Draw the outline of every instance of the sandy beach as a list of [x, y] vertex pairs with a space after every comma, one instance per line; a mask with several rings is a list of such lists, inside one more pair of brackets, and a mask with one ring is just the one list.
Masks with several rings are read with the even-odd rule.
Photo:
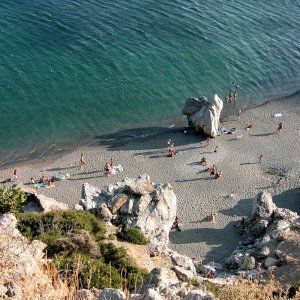
[[[212, 140], [208, 147], [204, 138], [187, 127], [177, 126], [163, 131], [155, 136], [142, 138], [122, 145], [109, 144], [109, 141], [88, 147], [80, 148], [71, 153], [55, 159], [49, 157], [47, 161], [22, 164], [0, 170], [0, 181], [13, 177], [13, 170], [17, 168], [18, 176], [17, 183], [28, 183], [31, 177], [38, 179], [42, 176], [48, 177], [62, 173], [68, 173], [72, 176], [67, 180], [56, 182], [53, 188], [40, 188], [38, 192], [73, 206], [80, 201], [82, 184], [87, 182], [98, 187], [103, 187], [121, 180], [125, 177], [136, 177], [147, 172], [154, 182], [170, 182], [177, 196], [178, 215], [183, 225], [183, 232], [170, 232], [170, 247], [178, 252], [200, 260], [220, 262], [235, 249], [240, 238], [233, 226], [236, 221], [251, 214], [252, 200], [258, 191], [267, 190], [271, 192], [277, 205], [300, 212], [300, 100], [298, 95], [291, 98], [267, 103], [262, 106], [243, 111], [239, 120], [235, 115], [223, 121], [221, 126], [228, 129], [236, 128], [234, 134], [224, 134]], [[121, 164], [125, 171], [109, 177], [103, 176], [103, 166], [112, 157], [115, 165]], [[214, 164], [223, 174], [221, 179], [214, 179], [208, 176], [206, 169], [199, 164], [202, 157], [207, 157], [209, 167]], [[167, 157], [166, 143], [169, 138], [173, 140], [178, 154], [173, 158]], [[212, 212], [217, 214], [215, 223], [207, 223], [207, 215]], [[79, 167], [80, 153], [84, 153], [86, 164], [81, 170]], [[283, 122], [283, 131], [279, 134], [275, 134], [279, 122]], [[280, 174], [284, 177], [282, 186], [275, 187]], [[258, 163], [259, 155], [263, 155], [262, 163]], [[277, 113], [282, 113], [282, 117], [272, 117]], [[245, 129], [252, 122], [253, 128]], [[213, 151], [218, 145], [218, 152]]]

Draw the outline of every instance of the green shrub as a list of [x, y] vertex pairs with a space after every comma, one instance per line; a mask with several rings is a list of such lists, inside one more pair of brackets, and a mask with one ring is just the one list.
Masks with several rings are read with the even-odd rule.
[[122, 231], [117, 234], [117, 236], [118, 238], [129, 242], [134, 244], [145, 245], [149, 242], [148, 240], [139, 229], [135, 228], [123, 228]]
[[122, 275], [122, 277], [128, 279], [128, 288], [131, 290], [135, 290], [136, 286], [135, 285], [141, 282], [143, 277], [148, 273], [138, 267], [132, 262], [124, 248], [119, 248], [115, 246], [111, 243], [99, 243], [100, 249], [103, 260], [106, 264], [110, 264], [110, 265], [118, 270]]
[[122, 278], [119, 271], [112, 267], [106, 264], [100, 259], [89, 257], [89, 256], [74, 254], [73, 256], [67, 257], [60, 256], [55, 259], [54, 263], [56, 267], [59, 271], [59, 273], [62, 278], [67, 277], [71, 285], [74, 282], [78, 282], [78, 289], [89, 289], [93, 287], [100, 289], [107, 287], [120, 288], [122, 287]]
[[[102, 258], [95, 258], [88, 256], [75, 254], [68, 257], [59, 256], [54, 259], [54, 263], [59, 272], [62, 277], [68, 277], [70, 284], [75, 281], [79, 284], [78, 288], [87, 289], [93, 287], [101, 289], [109, 287], [127, 289], [131, 291], [136, 291], [138, 285], [142, 282], [142, 278], [146, 273], [132, 264], [126, 256], [127, 261], [128, 260], [125, 267], [124, 260], [121, 264], [108, 262]], [[121, 248], [122, 255], [122, 259], [124, 259], [124, 254]], [[119, 268], [115, 265], [120, 265], [124, 268]], [[127, 267], [131, 265], [131, 269]], [[120, 249], [118, 248], [112, 246], [116, 249]]]
[[0, 187], [0, 214], [9, 213], [16, 213], [19, 209], [21, 205], [25, 203], [27, 197], [25, 193], [19, 188], [12, 188]]
[[213, 295], [217, 297], [220, 296], [221, 292], [221, 289], [217, 286], [207, 281], [203, 281], [202, 284], [206, 287], [208, 291], [212, 293]]
[[300, 289], [300, 282], [293, 282], [290, 286], [288, 290], [288, 298], [291, 299], [297, 295], [297, 291], [298, 293]]
[[59, 272], [63, 277], [67, 277], [70, 285], [76, 285], [80, 288], [87, 288], [94, 287], [99, 288], [110, 287], [127, 289], [134, 291], [146, 273], [135, 265], [130, 259], [125, 249], [116, 247], [112, 244], [106, 244], [102, 242], [105, 232], [104, 225], [95, 218], [91, 213], [82, 211], [53, 211], [46, 213], [19, 213], [16, 215], [18, 220], [18, 228], [29, 240], [36, 239], [41, 240], [47, 244], [48, 257], [53, 257], [53, 261]]
[[86, 230], [80, 229], [81, 230], [76, 229], [70, 231], [66, 233], [66, 236], [57, 240], [56, 243], [57, 250], [55, 252], [57, 253], [58, 251], [63, 254], [67, 256], [72, 254], [73, 253], [83, 253], [89, 256], [94, 257], [99, 257], [100, 255], [100, 250], [98, 245], [91, 235]]
[[[88, 212], [82, 211], [52, 211], [45, 213], [20, 213], [16, 214], [18, 221], [18, 228], [22, 234], [31, 240], [36, 239], [43, 241], [48, 245], [47, 250], [50, 257], [64, 250], [63, 244], [67, 244], [66, 238], [73, 238], [73, 243], [70, 239], [69, 244], [74, 244], [75, 239], [76, 241], [74, 230], [86, 230], [94, 240], [98, 242], [104, 238], [105, 228], [101, 222], [97, 220], [95, 216]], [[82, 252], [78, 246], [77, 250]], [[61, 242], [65, 238], [65, 243]], [[71, 232], [73, 232], [73, 236], [71, 236]], [[83, 239], [82, 238], [77, 237], [77, 239]]]

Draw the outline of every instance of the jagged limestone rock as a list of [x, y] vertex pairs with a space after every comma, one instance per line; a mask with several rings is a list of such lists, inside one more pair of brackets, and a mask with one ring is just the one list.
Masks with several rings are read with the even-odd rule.
[[188, 98], [182, 111], [182, 114], [187, 115], [189, 125], [197, 131], [203, 132], [207, 135], [212, 137], [216, 137], [219, 133], [220, 121], [220, 115], [223, 108], [223, 102], [216, 94], [210, 104], [206, 97], [195, 98], [193, 97]]
[[99, 189], [88, 184], [83, 184], [83, 195], [85, 195], [85, 201], [81, 201], [84, 208], [95, 211], [98, 216], [101, 216], [104, 203], [108, 207], [113, 215], [113, 223], [118, 226], [127, 227], [135, 227], [140, 229], [150, 240], [150, 251], [151, 255], [156, 255], [166, 250], [169, 240], [169, 232], [176, 216], [177, 202], [176, 196], [172, 188], [169, 184], [156, 184], [150, 181], [150, 176], [145, 174], [136, 179], [125, 178], [123, 182], [119, 182], [115, 185], [111, 185], [107, 188], [101, 191]]

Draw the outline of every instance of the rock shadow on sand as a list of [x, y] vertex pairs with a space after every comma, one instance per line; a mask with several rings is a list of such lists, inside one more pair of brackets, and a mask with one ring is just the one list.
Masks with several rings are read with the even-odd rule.
[[[246, 199], [243, 199], [239, 200], [235, 206], [227, 209], [221, 210], [218, 212], [224, 215], [231, 216], [231, 217], [238, 216], [245, 216], [250, 217], [252, 213], [253, 203], [253, 199], [255, 198], [250, 198]], [[227, 198], [226, 197], [225, 201], [232, 201]]]
[[281, 193], [277, 195], [273, 196], [273, 201], [278, 207], [282, 208], [286, 208], [296, 212], [299, 214], [300, 214], [300, 188], [294, 188]]
[[175, 245], [178, 244], [206, 243], [208, 245], [212, 246], [212, 249], [207, 253], [204, 261], [209, 261], [222, 262], [225, 258], [229, 256], [236, 247], [241, 237], [236, 231], [234, 227], [235, 222], [232, 221], [228, 223], [226, 227], [220, 229], [212, 228], [203, 228], [187, 229], [180, 232], [175, 231], [171, 231], [169, 236], [171, 243]]
[[188, 148], [179, 150], [180, 151], [198, 148], [202, 148], [199, 143], [206, 140], [205, 135], [196, 132], [192, 129], [188, 127], [175, 127], [171, 128], [165, 127], [148, 127], [146, 128], [139, 128], [127, 129], [114, 133], [96, 136], [94, 138], [95, 142], [94, 145], [99, 145], [107, 148], [112, 151], [127, 150], [137, 150], [146, 151], [148, 152], [136, 154], [139, 155], [143, 155], [147, 156], [160, 155], [156, 151], [157, 149], [166, 151], [168, 139], [171, 139], [175, 144], [175, 150], [181, 146], [189, 146]]

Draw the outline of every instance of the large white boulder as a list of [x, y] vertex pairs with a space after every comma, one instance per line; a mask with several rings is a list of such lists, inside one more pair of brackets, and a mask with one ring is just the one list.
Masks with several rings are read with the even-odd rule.
[[223, 102], [216, 94], [210, 103], [206, 97], [195, 98], [193, 97], [188, 98], [182, 111], [182, 114], [187, 115], [188, 121], [190, 126], [194, 128], [197, 131], [203, 132], [209, 136], [213, 137], [217, 136], [219, 132], [220, 122], [220, 115], [223, 108]]
[[275, 204], [274, 204], [272, 200], [272, 196], [268, 192], [264, 191], [258, 193], [253, 203], [253, 207], [252, 216], [253, 219], [268, 219], [276, 208], [277, 208]]
[[101, 191], [95, 187], [88, 184], [83, 184], [83, 193], [85, 196], [85, 201], [81, 200], [84, 208], [95, 210], [100, 213], [96, 214], [103, 217], [103, 207], [108, 208], [113, 215], [107, 216], [107, 210], [105, 215], [109, 220], [112, 216], [115, 225], [125, 227], [135, 227], [140, 229], [150, 240], [150, 251], [153, 256], [166, 250], [169, 240], [169, 232], [176, 216], [177, 202], [176, 196], [172, 188], [168, 183], [162, 184], [156, 184], [150, 181], [150, 177], [145, 174], [136, 179], [127, 178], [122, 182], [118, 182], [115, 186], [111, 185], [105, 190]]

